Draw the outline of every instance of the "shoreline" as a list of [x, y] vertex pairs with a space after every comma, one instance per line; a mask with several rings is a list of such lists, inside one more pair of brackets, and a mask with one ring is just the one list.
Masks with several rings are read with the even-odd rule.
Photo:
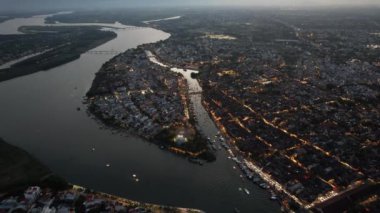
[[[89, 112], [97, 117], [105, 125], [121, 129], [132, 130], [139, 136], [150, 142], [158, 145], [162, 149], [166, 149], [175, 153], [192, 158], [199, 158], [210, 162], [215, 160], [215, 156], [207, 147], [207, 142], [205, 136], [202, 136], [196, 126], [193, 115], [189, 106], [190, 100], [188, 83], [185, 83], [185, 77], [171, 71], [167, 67], [157, 65], [151, 61], [149, 57], [144, 51], [144, 46], [139, 46], [116, 56], [104, 64], [97, 73], [90, 89], [86, 95], [87, 108]], [[152, 75], [152, 69], [158, 76]], [[139, 57], [138, 61], [135, 57]]]
[[[225, 140], [228, 145], [224, 147], [227, 153], [230, 154], [230, 157], [238, 157], [243, 154], [236, 145], [232, 142], [233, 140], [228, 134], [223, 126], [217, 120], [214, 114], [212, 114], [204, 98], [203, 93], [203, 88], [200, 95], [201, 97], [201, 104], [203, 108], [204, 108], [208, 115], [219, 131], [220, 134]], [[157, 62], [153, 62], [162, 66], [171, 68], [176, 67], [173, 69], [184, 69], [182, 70], [190, 69], [189, 66], [184, 66], [186, 68], [176, 68], [180, 66], [173, 64], [167, 65], [162, 62], [159, 56], [154, 53], [150, 52], [146, 54], [149, 55], [149, 58], [153, 58]], [[262, 189], [266, 191], [271, 192], [275, 189], [277, 193], [275, 201], [279, 203], [281, 207], [285, 207], [289, 210], [291, 210], [285, 206], [287, 205], [283, 205], [282, 201], [285, 200], [284, 195], [285, 195], [282, 191], [278, 190], [274, 187], [269, 189]], [[249, 167], [248, 167], [250, 172], [253, 172], [254, 176], [258, 175], [265, 183], [269, 184], [269, 181], [266, 181], [261, 174]], [[197, 82], [202, 89], [202, 84], [201, 79], [193, 78]], [[191, 72], [191, 74], [199, 74], [199, 71], [195, 70], [197, 72]], [[191, 65], [192, 69], [199, 69]], [[245, 170], [241, 168], [243, 170], [241, 171], [244, 175]], [[243, 157], [244, 161], [247, 161], [245, 156]], [[240, 166], [238, 162], [236, 162], [238, 166]], [[250, 179], [252, 178], [247, 178]], [[272, 195], [273, 197], [273, 192]], [[285, 198], [288, 199], [290, 198]]]
[[[94, 191], [93, 192], [94, 194], [98, 194], [102, 196], [112, 200], [116, 200], [122, 203], [131, 203], [135, 205], [146, 206], [153, 209], [158, 210], [171, 212], [175, 212], [194, 213], [204, 213], [204, 211], [197, 209], [182, 207], [178, 207], [163, 205], [148, 203], [133, 200], [115, 195], [110, 194], [102, 192]], [[72, 189], [83, 191], [88, 191], [88, 190], [92, 191], [92, 190], [82, 186], [72, 184]]]
[[[118, 36], [116, 33], [110, 31], [106, 32], [99, 29], [95, 29], [92, 27], [87, 29], [83, 29], [83, 33], [85, 34], [93, 30], [97, 32], [96, 37], [93, 41], [88, 42], [81, 46], [77, 46], [74, 44], [54, 46], [37, 54], [33, 54], [27, 57], [28, 58], [23, 57], [13, 60], [11, 66], [0, 69], [0, 82], [27, 75], [42, 71], [47, 71], [51, 69], [68, 63], [78, 59], [81, 55], [89, 50], [93, 49], [114, 39]], [[73, 46], [75, 46], [75, 51], [72, 50]], [[59, 25], [56, 29], [60, 29]], [[59, 32], [62, 34], [63, 32]], [[46, 62], [46, 58], [48, 59]]]
[[[9, 144], [0, 138], [0, 146], [2, 147], [2, 151], [12, 152], [13, 160], [9, 160], [9, 158], [4, 158], [5, 154], [0, 157], [0, 162], [6, 164], [6, 161], [17, 161], [17, 163], [9, 168], [4, 168], [0, 170], [6, 170], [7, 175], [14, 176], [13, 179], [18, 179], [16, 176], [24, 177], [28, 176], [29, 180], [21, 180], [10, 185], [4, 186], [0, 183], [1, 188], [0, 191], [0, 202], [18, 197], [22, 200], [21, 197], [23, 196], [22, 192], [29, 188], [36, 186], [44, 191], [47, 190], [51, 195], [69, 192], [73, 192], [74, 191], [82, 196], [88, 196], [91, 194], [98, 197], [98, 199], [102, 199], [108, 202], [116, 202], [120, 203], [124, 206], [130, 207], [128, 206], [148, 209], [152, 211], [167, 212], [203, 213], [203, 211], [197, 209], [178, 207], [157, 204], [147, 203], [139, 201], [131, 200], [127, 198], [93, 190], [85, 187], [69, 183], [60, 177], [51, 172], [48, 168], [43, 165], [36, 159], [27, 152], [20, 148]], [[30, 172], [26, 173], [25, 169], [14, 171], [16, 166], [22, 167], [23, 160], [24, 158], [28, 159], [28, 167], [33, 167], [32, 173], [34, 171], [36, 177], [30, 177]], [[29, 204], [25, 208], [33, 208], [33, 205]], [[33, 170], [41, 170], [40, 167], [44, 170], [39, 173]], [[50, 199], [58, 199], [56, 198], [50, 197]], [[12, 174], [9, 173], [12, 168]], [[41, 194], [36, 196], [41, 197]]]

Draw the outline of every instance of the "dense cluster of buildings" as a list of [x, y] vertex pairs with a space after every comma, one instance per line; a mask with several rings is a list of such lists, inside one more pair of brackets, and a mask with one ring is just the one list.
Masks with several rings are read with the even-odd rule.
[[105, 64], [97, 74], [91, 89], [87, 94], [87, 99], [89, 111], [107, 124], [118, 128], [132, 130], [130, 131], [157, 144], [163, 149], [167, 149], [185, 156], [198, 157], [206, 160], [215, 159], [209, 154], [204, 154], [208, 149], [206, 140], [195, 127], [194, 118], [191, 119], [192, 110], [189, 97], [188, 84], [186, 80], [181, 74], [171, 71], [168, 67], [160, 65], [151, 61], [144, 49], [140, 48], [130, 50], [114, 58]]
[[[331, 21], [331, 16], [303, 14], [283, 14], [273, 18], [267, 14], [258, 17], [242, 13], [241, 14], [205, 15], [201, 17], [188, 16], [170, 23], [160, 23], [160, 27], [174, 34], [169, 40], [153, 44], [153, 51], [162, 58], [170, 63], [186, 67], [199, 67], [203, 91], [204, 105], [222, 130], [231, 138], [232, 143], [242, 151], [247, 159], [256, 165], [304, 207], [311, 207], [330, 198], [338, 196], [340, 192], [358, 187], [366, 183], [379, 182], [379, 150], [380, 96], [379, 49], [367, 45], [380, 43], [379, 26], [369, 19], [355, 18], [356, 22], [347, 22], [347, 15], [335, 17], [336, 21]], [[207, 36], [211, 34], [225, 35], [218, 38]], [[237, 39], [222, 39], [232, 37]]]
[[113, 59], [109, 62], [99, 71], [92, 87], [88, 95], [89, 106], [90, 110], [104, 120], [121, 127], [132, 129], [140, 135], [147, 138], [152, 138], [158, 134], [163, 129], [187, 123], [188, 118], [186, 112], [187, 101], [184, 98], [187, 86], [184, 78], [161, 67], [150, 62], [143, 51], [133, 50], [125, 53]]
[[118, 212], [122, 213], [167, 212], [192, 212], [196, 213], [201, 211], [190, 209], [185, 209], [141, 203], [129, 200], [111, 195], [97, 192], [93, 192], [84, 188], [77, 186], [64, 190], [55, 190], [51, 188], [42, 188], [38, 186], [31, 186], [23, 192], [16, 192], [0, 196], [0, 213], [19, 213], [23, 212], [36, 213], [51, 213], [92, 212]]

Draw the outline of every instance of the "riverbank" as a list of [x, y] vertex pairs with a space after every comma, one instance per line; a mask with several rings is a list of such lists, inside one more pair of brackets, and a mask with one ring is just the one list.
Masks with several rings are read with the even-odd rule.
[[[187, 206], [203, 209], [209, 212], [231, 213], [235, 207], [244, 212], [279, 212], [278, 206], [269, 200], [267, 194], [240, 177], [236, 170], [232, 169], [232, 161], [221, 151], [217, 153], [218, 160], [202, 167], [185, 162], [182, 158], [159, 149], [147, 141], [133, 135], [125, 133], [117, 134], [109, 129], [105, 129], [92, 119], [88, 117], [85, 110], [76, 111], [79, 106], [83, 110], [86, 106], [82, 104], [82, 97], [90, 87], [96, 71], [113, 56], [104, 54], [83, 54], [79, 59], [45, 72], [41, 72], [4, 82], [0, 84], [0, 92], [2, 99], [2, 105], [0, 125], [0, 133], [14, 144], [23, 148], [39, 158], [55, 172], [64, 177], [71, 182], [101, 191], [151, 203], [160, 203], [173, 206]], [[113, 50], [121, 52], [139, 45], [167, 39], [169, 35], [161, 31], [149, 28], [134, 30], [116, 30], [117, 38], [95, 49], [100, 51], [105, 50]], [[195, 101], [194, 109], [202, 126], [202, 131], [208, 136], [212, 137], [217, 133], [211, 123], [205, 121], [210, 120], [202, 109]], [[250, 191], [250, 196], [238, 190], [239, 187], [246, 188]], [[137, 182], [131, 178], [135, 172], [141, 181]], [[198, 95], [191, 98], [198, 100]], [[110, 167], [105, 166], [110, 163]]]
[[76, 185], [71, 185], [61, 188], [52, 187], [46, 184], [43, 186], [33, 185], [23, 188], [20, 187], [14, 190], [5, 192], [0, 194], [0, 211], [9, 212], [19, 211], [36, 212], [42, 212], [46, 211], [59, 212], [74, 211], [79, 213], [90, 212], [143, 212], [166, 213], [202, 213], [203, 211], [196, 209], [184, 208], [161, 205], [146, 203], [135, 201], [109, 194], [95, 191]]
[[[52, 27], [41, 27], [38, 26], [34, 27], [25, 27], [21, 28], [21, 31], [27, 33], [31, 31], [34, 32], [32, 37], [36, 37], [36, 32], [40, 32], [37, 37], [42, 37], [38, 39], [53, 40], [57, 40], [54, 42], [50, 42], [48, 46], [44, 49], [50, 49], [43, 53], [26, 59], [12, 65], [8, 68], [0, 70], [0, 82], [25, 75], [31, 74], [40, 71], [48, 70], [79, 58], [81, 54], [113, 39], [117, 36], [116, 33], [109, 31], [104, 31], [100, 30], [100, 27], [60, 27], [56, 26]], [[27, 35], [17, 35], [13, 36], [16, 40], [19, 38], [24, 40], [28, 40], [23, 37], [29, 36]], [[17, 48], [14, 47], [7, 51], [14, 50], [17, 52]], [[32, 38], [29, 42], [33, 42], [36, 40]], [[7, 43], [3, 43], [2, 46], [6, 47]], [[14, 53], [11, 52], [6, 54], [12, 55]], [[5, 40], [7, 36], [3, 36]], [[8, 56], [4, 54], [3, 57]], [[27, 43], [23, 45], [29, 45]]]
[[[219, 130], [217, 134], [212, 138], [214, 139], [209, 138], [210, 145], [213, 149], [217, 150], [217, 146], [221, 149], [222, 146], [229, 155], [228, 158], [232, 160], [236, 163], [236, 168], [234, 165], [233, 169], [240, 168], [242, 175], [240, 176], [245, 176], [249, 181], [255, 183], [261, 188], [270, 192], [270, 200], [276, 201], [284, 207], [289, 208], [288, 202], [289, 202], [287, 195], [282, 188], [278, 189], [279, 183], [274, 184], [275, 182], [259, 169], [255, 166], [253, 169], [251, 162], [247, 161], [248, 156], [243, 152], [236, 147], [235, 141], [227, 132], [224, 126], [219, 122], [221, 118], [217, 118], [212, 110], [210, 110], [209, 104], [203, 99], [202, 94], [202, 88], [195, 77], [199, 75], [199, 72], [195, 70], [190, 70], [178, 68], [169, 68], [174, 71], [181, 74], [186, 77], [187, 81], [192, 84], [191, 92], [195, 95], [200, 96], [199, 99], [200, 100], [198, 104], [202, 106], [205, 110], [206, 114], [211, 118], [213, 122]], [[147, 55], [152, 62], [159, 65], [163, 67], [175, 67], [178, 65], [168, 65], [164, 62], [155, 54], [150, 51], [146, 51]], [[250, 193], [247, 189], [243, 189], [249, 194]]]
[[138, 47], [119, 55], [103, 65], [103, 66], [97, 74], [92, 86], [87, 95], [88, 108], [91, 113], [95, 115], [106, 124], [110, 125], [123, 129], [133, 130], [134, 133], [148, 140], [157, 144], [163, 149], [167, 149], [176, 153], [194, 158], [201, 158], [208, 161], [213, 161], [215, 158], [210, 150], [208, 150], [206, 138], [199, 133], [191, 119], [190, 107], [189, 106], [188, 85], [185, 80], [181, 75], [171, 72], [168, 68], [157, 65], [151, 62], [143, 49]]
[[55, 175], [46, 167], [25, 151], [9, 144], [0, 138], [0, 210], [21, 209], [33, 211], [33, 210], [52, 209], [60, 210], [73, 208], [78, 212], [84, 212], [88, 210], [107, 210], [114, 209], [115, 212], [122, 212], [126, 210], [142, 210], [154, 212], [165, 212], [174, 213], [178, 212], [195, 213], [203, 212], [195, 209], [182, 208], [153, 204], [144, 203], [101, 192], [97, 192], [80, 186], [68, 184], [65, 180]]

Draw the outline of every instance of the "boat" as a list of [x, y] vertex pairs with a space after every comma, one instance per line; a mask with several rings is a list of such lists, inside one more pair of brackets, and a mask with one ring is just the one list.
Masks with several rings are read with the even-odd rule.
[[250, 194], [250, 191], [246, 188], [244, 188], [245, 193], [248, 195]]
[[240, 213], [240, 210], [239, 209], [235, 207], [234, 210], [235, 213]]
[[254, 179], [253, 178], [253, 175], [251, 174], [246, 174], [246, 177], [250, 180]]
[[271, 195], [270, 199], [273, 200], [277, 200], [278, 198], [276, 194], [275, 195], [274, 191], [271, 190]]
[[264, 189], [268, 189], [271, 187], [269, 185], [265, 183], [261, 183], [259, 186]]
[[256, 183], [260, 182], [261, 180], [261, 178], [256, 176], [253, 178], [253, 182]]

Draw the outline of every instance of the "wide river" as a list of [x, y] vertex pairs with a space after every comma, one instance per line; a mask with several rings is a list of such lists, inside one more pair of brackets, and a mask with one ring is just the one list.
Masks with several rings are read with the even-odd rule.
[[[10, 143], [25, 149], [39, 159], [57, 174], [65, 178], [70, 182], [105, 192], [122, 196], [127, 198], [146, 202], [196, 208], [215, 213], [232, 212], [236, 206], [243, 212], [279, 212], [279, 205], [269, 200], [269, 193], [259, 188], [244, 178], [240, 178], [240, 172], [233, 168], [234, 162], [228, 159], [225, 151], [218, 151], [216, 162], [206, 164], [201, 166], [190, 163], [183, 158], [162, 150], [138, 137], [127, 135], [113, 134], [111, 130], [100, 128], [100, 124], [86, 114], [85, 107], [82, 103], [83, 97], [90, 87], [96, 73], [104, 63], [114, 56], [110, 55], [93, 54], [83, 54], [79, 59], [52, 69], [0, 83], [0, 136]], [[150, 28], [127, 29], [112, 29], [118, 34], [116, 38], [94, 49], [95, 50], [105, 50], [124, 51], [142, 44], [155, 42], [169, 38], [169, 34], [162, 31]], [[13, 34], [18, 26], [31, 25], [42, 25], [46, 15], [24, 19], [14, 19], [0, 24], [0, 34]], [[215, 134], [216, 129], [201, 105], [199, 97], [193, 97], [194, 107], [199, 119], [202, 128], [206, 134]], [[238, 190], [239, 187], [249, 189], [250, 195]], [[138, 174], [140, 182], [133, 181], [132, 174]], [[120, 24], [116, 24], [116, 28], [124, 28]], [[77, 111], [77, 106], [83, 110]], [[105, 166], [110, 163], [110, 167]]]

